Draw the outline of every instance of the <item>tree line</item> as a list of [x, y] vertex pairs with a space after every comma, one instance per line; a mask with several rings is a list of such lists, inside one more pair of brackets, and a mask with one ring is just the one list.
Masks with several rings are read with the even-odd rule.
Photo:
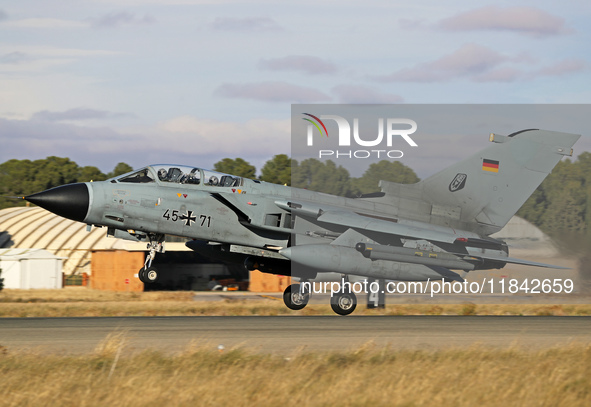
[[591, 153], [585, 152], [578, 156], [574, 162], [569, 159], [559, 162], [552, 172], [542, 183], [522, 207], [517, 214], [537, 226], [544, 231], [550, 233], [565, 230], [581, 232], [591, 231]]
[[67, 158], [51, 156], [43, 159], [33, 161], [29, 160], [10, 160], [0, 164], [0, 209], [15, 206], [24, 206], [25, 202], [7, 198], [11, 196], [24, 196], [69, 183], [96, 181], [101, 181], [132, 171], [131, 165], [120, 163], [108, 174], [102, 173], [96, 166], [81, 166]]
[[[584, 152], [575, 161], [567, 160], [561, 161], [523, 206], [517, 214], [547, 232], [565, 230], [586, 232], [591, 229], [591, 153]], [[298, 162], [281, 153], [265, 163], [261, 169], [259, 180], [322, 192], [340, 196], [355, 197], [365, 194], [379, 191], [378, 181], [383, 180], [406, 184], [415, 183], [420, 180], [412, 169], [397, 161], [389, 161], [385, 160], [371, 164], [360, 178], [351, 177], [346, 169], [329, 160], [324, 162], [314, 159], [308, 159]], [[10, 160], [0, 165], [0, 209], [17, 205], [25, 205], [22, 201], [8, 200], [5, 196], [23, 196], [61, 185], [76, 182], [102, 181], [133, 170], [128, 164], [120, 163], [110, 173], [104, 174], [95, 166], [80, 166], [68, 158], [49, 157], [42, 160]], [[214, 164], [214, 170], [253, 179], [257, 179], [255, 166], [240, 158], [225, 158]]]

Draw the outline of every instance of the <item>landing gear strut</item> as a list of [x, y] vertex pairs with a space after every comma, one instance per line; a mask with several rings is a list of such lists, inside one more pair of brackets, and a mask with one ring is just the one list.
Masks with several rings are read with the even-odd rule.
[[152, 267], [152, 263], [157, 253], [165, 253], [164, 243], [165, 237], [163, 234], [149, 234], [150, 244], [149, 242], [146, 249], [149, 249], [149, 253], [146, 257], [145, 263], [143, 268], [139, 270], [138, 277], [143, 284], [153, 283], [158, 280], [158, 272], [156, 268]]
[[283, 298], [285, 305], [289, 308], [293, 310], [300, 310], [304, 308], [308, 303], [310, 297], [310, 293], [304, 291], [304, 285], [298, 284], [292, 284], [286, 288], [283, 294]]

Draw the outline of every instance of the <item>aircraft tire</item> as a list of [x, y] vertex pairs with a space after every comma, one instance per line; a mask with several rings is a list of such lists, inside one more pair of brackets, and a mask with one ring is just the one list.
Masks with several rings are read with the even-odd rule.
[[144, 270], [144, 278], [147, 284], [148, 283], [153, 283], [157, 282], [159, 275], [157, 269], [154, 267], [150, 267]]
[[286, 288], [283, 294], [283, 299], [285, 304], [289, 309], [296, 310], [300, 310], [304, 308], [308, 303], [310, 296], [309, 292], [303, 295], [299, 295], [300, 285], [298, 284], [292, 284]]
[[138, 278], [141, 282], [145, 284], [148, 283], [145, 276], [145, 267], [142, 267], [138, 272]]
[[352, 313], [355, 309], [357, 304], [357, 300], [356, 295], [352, 292], [348, 293], [338, 293], [334, 295], [331, 299], [331, 307], [334, 312], [340, 315], [348, 315]]

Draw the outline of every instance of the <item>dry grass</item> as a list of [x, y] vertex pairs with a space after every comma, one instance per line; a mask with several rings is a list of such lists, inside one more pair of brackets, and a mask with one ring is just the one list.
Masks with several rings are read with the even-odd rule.
[[[256, 315], [265, 316], [288, 315], [334, 315], [329, 305], [311, 305], [300, 311], [293, 311], [286, 308], [282, 302], [269, 300], [227, 301], [226, 300], [207, 302], [157, 301], [127, 302], [116, 301], [110, 302], [23, 303], [3, 303], [0, 307], [0, 317], [79, 317], [146, 316], [241, 316]], [[546, 316], [591, 316], [591, 305], [486, 305], [460, 304], [458, 305], [389, 305], [383, 310], [369, 310], [361, 306], [355, 311], [355, 315], [523, 315]]]
[[233, 349], [222, 352], [207, 347], [190, 347], [179, 355], [170, 356], [153, 350], [127, 356], [123, 334], [109, 336], [92, 354], [80, 356], [52, 356], [23, 353], [0, 355], [0, 406], [130, 406], [193, 405], [218, 406], [334, 405], [421, 406], [443, 405], [464, 406], [493, 406], [508, 405], [531, 406], [591, 406], [591, 346], [573, 344], [567, 347], [532, 351], [518, 348], [496, 350], [480, 347], [431, 351], [406, 350], [402, 351], [375, 347], [370, 343], [356, 351], [329, 353], [296, 353], [289, 358], [254, 353], [241, 349]]
[[[334, 315], [328, 304], [312, 304], [300, 311], [292, 311], [286, 308], [281, 299], [240, 300], [194, 301], [194, 292], [110, 292], [81, 288], [60, 290], [0, 290], [0, 317], [51, 317], [116, 316], [234, 316], [257, 315], [271, 316], [278, 315]], [[467, 304], [440, 304], [436, 305], [424, 304], [388, 304], [385, 309], [369, 310], [360, 303], [354, 315], [514, 315], [561, 316], [591, 316], [591, 304], [542, 305], [538, 304]]]
[[193, 301], [194, 292], [181, 291], [143, 292], [120, 292], [96, 290], [80, 287], [71, 287], [60, 290], [40, 289], [23, 290], [13, 289], [7, 289], [0, 291], [0, 303], [49, 303], [72, 302], [113, 302], [168, 301]]

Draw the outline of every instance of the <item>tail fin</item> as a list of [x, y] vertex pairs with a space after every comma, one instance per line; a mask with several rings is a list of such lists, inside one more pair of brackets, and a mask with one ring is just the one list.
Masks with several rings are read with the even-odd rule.
[[[540, 130], [525, 130], [506, 136], [490, 134], [490, 139], [494, 144], [470, 157], [414, 185], [408, 192], [431, 204], [431, 216], [450, 216], [463, 224], [472, 224], [477, 228], [491, 233], [501, 229], [518, 210], [563, 157], [572, 155], [572, 147], [581, 135]], [[388, 183], [381, 183], [384, 192], [401, 190]]]

